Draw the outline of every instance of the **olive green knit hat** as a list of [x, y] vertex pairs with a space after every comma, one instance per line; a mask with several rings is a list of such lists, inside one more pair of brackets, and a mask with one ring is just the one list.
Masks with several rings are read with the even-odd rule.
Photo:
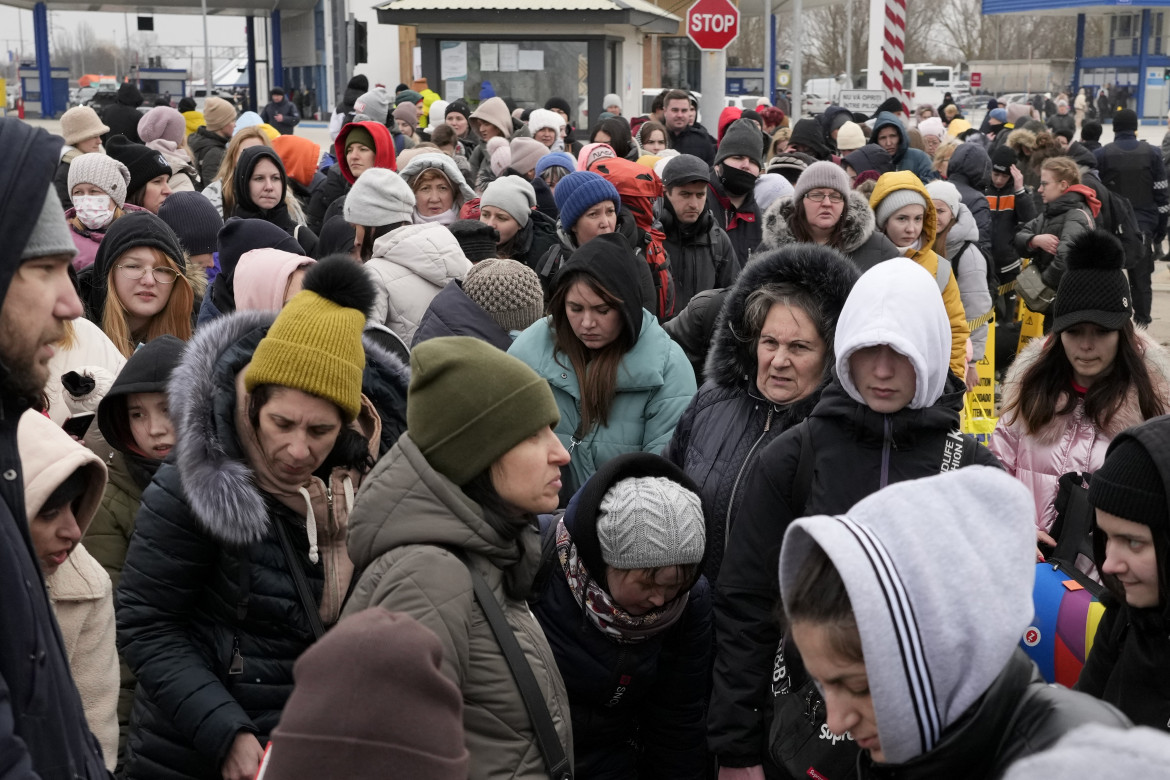
[[441, 337], [427, 340], [415, 347], [411, 354], [411, 379], [408, 391], [407, 428], [411, 437], [431, 466], [457, 485], [464, 485], [524, 439], [559, 421], [559, 412], [548, 383], [525, 363], [478, 339], [466, 337]]

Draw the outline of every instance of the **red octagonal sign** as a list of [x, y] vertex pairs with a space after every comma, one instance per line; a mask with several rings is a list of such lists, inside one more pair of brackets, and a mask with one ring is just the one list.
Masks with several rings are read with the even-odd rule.
[[717, 51], [725, 49], [737, 37], [739, 22], [739, 10], [728, 0], [699, 0], [688, 10], [686, 20], [687, 34], [700, 50]]

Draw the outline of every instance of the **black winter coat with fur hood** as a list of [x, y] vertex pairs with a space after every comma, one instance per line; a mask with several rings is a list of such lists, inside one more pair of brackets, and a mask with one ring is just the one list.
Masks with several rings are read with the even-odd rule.
[[[183, 362], [173, 373], [168, 396], [180, 443], [145, 490], [118, 591], [118, 645], [138, 680], [126, 764], [126, 778], [219, 780], [222, 763], [239, 731], [252, 732], [264, 745], [293, 687], [293, 663], [313, 641], [308, 615], [301, 602], [274, 524], [283, 523], [317, 604], [323, 599], [324, 564], [310, 562], [306, 519], [258, 489], [235, 430], [236, 378], [275, 319], [273, 313], [239, 312], [208, 323], [190, 343]], [[382, 420], [382, 437], [377, 452], [384, 453], [404, 429], [408, 369], [397, 359], [367, 342], [363, 392]]]
[[[865, 197], [856, 191], [850, 191], [842, 218], [843, 243], [840, 252], [852, 260], [859, 272], [864, 272], [881, 261], [900, 256], [900, 252], [884, 234], [876, 229], [875, 217]], [[791, 221], [796, 207], [794, 199], [789, 196], [780, 198], [768, 208], [763, 217], [763, 238], [759, 251], [764, 251], [799, 242], [791, 227]]]
[[663, 455], [686, 471], [697, 484], [707, 520], [707, 555], [704, 573], [713, 586], [717, 581], [728, 531], [742, 497], [743, 483], [757, 454], [781, 433], [802, 420], [812, 411], [828, 381], [833, 360], [831, 333], [822, 382], [810, 395], [784, 406], [768, 402], [756, 387], [756, 338], [745, 321], [748, 295], [765, 284], [783, 282], [802, 286], [818, 301], [827, 321], [833, 326], [859, 273], [837, 252], [813, 245], [798, 244], [759, 255], [745, 268], [725, 300], [708, 355], [704, 383], [684, 413]]

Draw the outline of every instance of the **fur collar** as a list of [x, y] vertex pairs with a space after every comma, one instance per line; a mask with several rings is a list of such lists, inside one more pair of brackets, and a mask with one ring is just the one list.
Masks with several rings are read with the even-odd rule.
[[[843, 222], [844, 246], [842, 251], [846, 254], [851, 254], [857, 250], [870, 238], [875, 228], [875, 217], [865, 197], [857, 191], [850, 191], [847, 203], [847, 208], [842, 217]], [[793, 197], [787, 196], [778, 199], [764, 214], [763, 237], [760, 250], [774, 249], [787, 244], [798, 243], [791, 230], [790, 221], [795, 210], [795, 202]]]
[[[715, 329], [705, 368], [705, 376], [720, 385], [755, 391], [756, 361], [754, 339], [750, 338], [744, 320], [747, 299], [753, 291], [769, 282], [790, 282], [808, 289], [819, 302], [822, 308], [830, 312], [830, 319], [834, 328], [843, 305], [859, 274], [852, 262], [835, 251], [812, 244], [795, 243], [758, 254], [746, 265], [726, 298]], [[826, 375], [835, 361], [831, 351], [826, 358]]]
[[[246, 311], [220, 317], [201, 326], [185, 351], [181, 364], [173, 372], [168, 391], [178, 437], [174, 456], [187, 502], [194, 516], [207, 533], [227, 545], [242, 546], [262, 540], [269, 532], [269, 512], [264, 495], [257, 486], [234, 431], [235, 374], [250, 360], [254, 350], [275, 319], [275, 313]], [[410, 373], [398, 358], [364, 338], [367, 364], [366, 377], [370, 376], [369, 366], [374, 366], [381, 381], [392, 378], [404, 394]]]
[[[1151, 378], [1155, 392], [1165, 403], [1170, 404], [1170, 355], [1142, 329], [1137, 329], [1138, 347]], [[1009, 369], [1003, 384], [1003, 406], [1015, 403], [1019, 397], [1020, 383], [1025, 372], [1039, 360], [1048, 338], [1038, 338], [1029, 343], [1018, 355]], [[1124, 402], [1102, 434], [1110, 440], [1116, 437], [1121, 431], [1143, 422], [1136, 394], [1132, 389], [1127, 394]], [[1067, 421], [1058, 416], [1033, 436], [1040, 444], [1049, 445], [1057, 441], [1066, 429]], [[1019, 418], [1012, 415], [1011, 424]]]

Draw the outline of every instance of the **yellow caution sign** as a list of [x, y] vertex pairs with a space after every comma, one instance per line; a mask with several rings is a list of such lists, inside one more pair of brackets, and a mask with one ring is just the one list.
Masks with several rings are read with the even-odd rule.
[[1044, 321], [1044, 315], [1031, 311], [1020, 298], [1020, 316], [1021, 326], [1019, 339], [1017, 347], [1017, 355], [1030, 342], [1035, 339], [1044, 337], [1043, 325]]
[[996, 324], [993, 319], [987, 326], [987, 341], [984, 357], [976, 363], [978, 380], [975, 388], [964, 395], [964, 408], [962, 420], [962, 430], [977, 437], [981, 441], [986, 443], [995, 429], [997, 422], [995, 396], [995, 340]]

